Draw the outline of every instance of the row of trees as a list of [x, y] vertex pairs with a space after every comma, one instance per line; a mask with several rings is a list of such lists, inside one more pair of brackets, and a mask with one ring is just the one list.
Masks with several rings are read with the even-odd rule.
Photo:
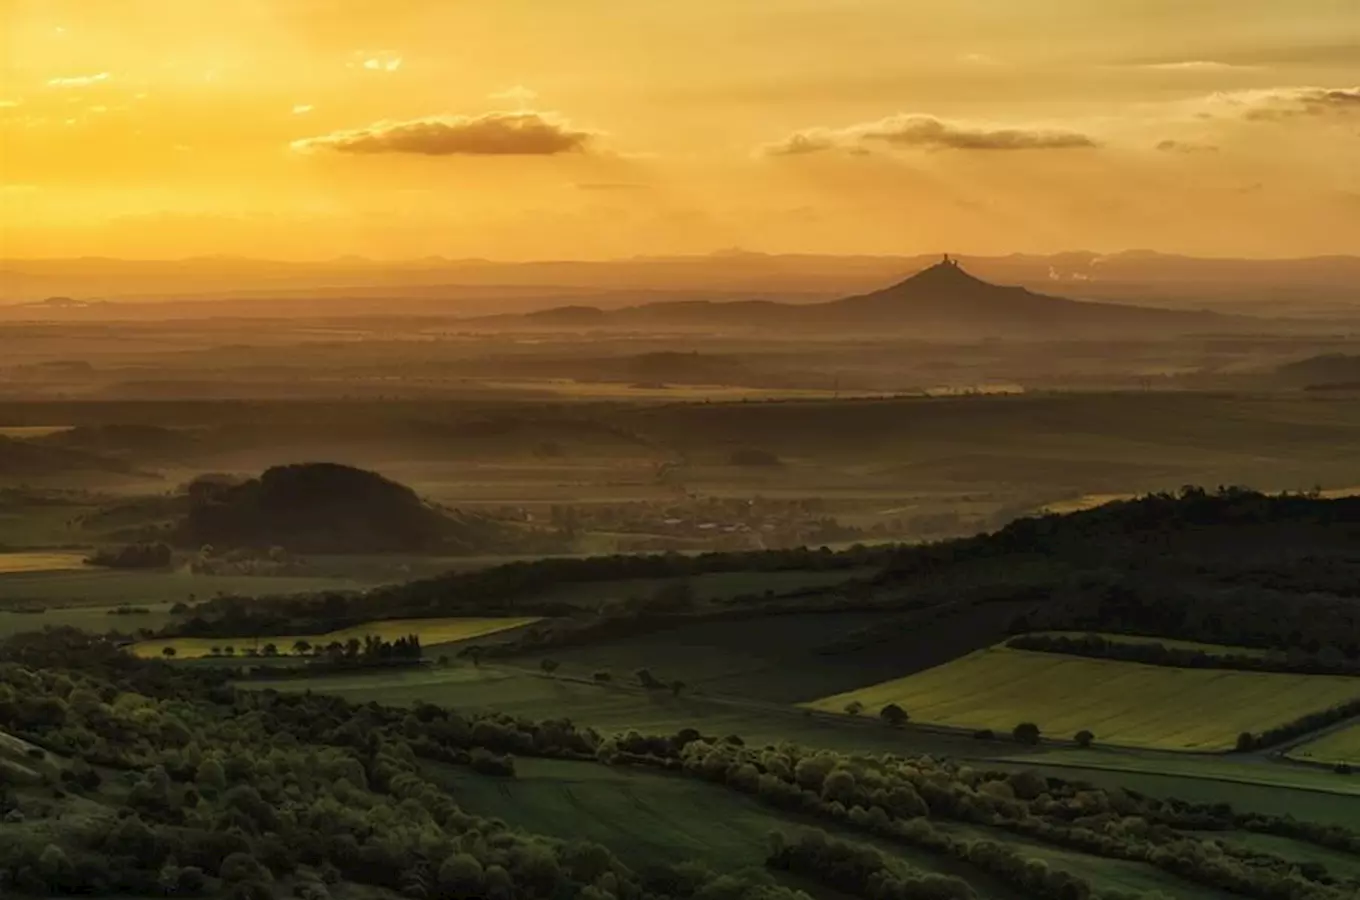
[[1266, 653], [1233, 652], [1230, 648], [1215, 649], [1167, 646], [1155, 640], [1124, 639], [1097, 634], [1065, 634], [1031, 633], [1010, 638], [1006, 645], [1016, 649], [1131, 662], [1177, 668], [1219, 669], [1300, 674], [1360, 674], [1360, 657], [1347, 658], [1341, 649], [1330, 644], [1313, 653], [1301, 647], [1295, 647], [1286, 652]]

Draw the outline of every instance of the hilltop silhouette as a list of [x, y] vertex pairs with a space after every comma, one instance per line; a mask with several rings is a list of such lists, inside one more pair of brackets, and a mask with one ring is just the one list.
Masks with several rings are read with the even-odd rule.
[[535, 313], [534, 319], [562, 324], [587, 322], [594, 326], [694, 326], [920, 333], [924, 337], [976, 338], [981, 337], [1020, 337], [1032, 339], [1238, 330], [1260, 324], [1252, 319], [1212, 313], [1094, 302], [1040, 294], [1023, 287], [997, 285], [975, 277], [946, 255], [943, 260], [879, 291], [819, 303], [794, 304], [765, 301], [688, 301], [652, 303], [610, 311], [578, 306]]

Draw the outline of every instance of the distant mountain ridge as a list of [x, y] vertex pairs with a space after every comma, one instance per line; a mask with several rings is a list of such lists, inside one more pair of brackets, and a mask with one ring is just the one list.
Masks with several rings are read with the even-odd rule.
[[686, 301], [654, 303], [614, 310], [576, 306], [545, 310], [523, 318], [560, 325], [615, 326], [731, 327], [920, 333], [923, 337], [975, 338], [1020, 337], [1035, 339], [1114, 335], [1236, 331], [1261, 328], [1260, 320], [1205, 311], [1168, 309], [1078, 300], [1037, 293], [1023, 287], [995, 285], [969, 274], [955, 259], [946, 258], [884, 289], [819, 303], [792, 304], [769, 301]]
[[[819, 301], [868, 292], [904, 273], [928, 267], [939, 255], [848, 255], [723, 252], [689, 256], [647, 256], [607, 260], [502, 261], [435, 257], [415, 260], [342, 259], [308, 262], [216, 257], [175, 260], [65, 259], [0, 259], [0, 315], [13, 319], [27, 316], [141, 318], [217, 315], [413, 315], [462, 316], [518, 313], [571, 303], [611, 308], [672, 299]], [[985, 280], [1096, 300], [1177, 308], [1209, 308], [1258, 315], [1355, 316], [1360, 308], [1360, 255], [1281, 259], [1203, 258], [1134, 250], [1114, 253], [1084, 251], [961, 257], [962, 264]], [[52, 297], [120, 302], [87, 307], [42, 301]]]

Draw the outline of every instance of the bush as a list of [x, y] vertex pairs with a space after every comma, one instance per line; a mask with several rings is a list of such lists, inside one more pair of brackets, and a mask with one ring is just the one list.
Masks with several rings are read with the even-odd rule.
[[901, 727], [909, 721], [909, 714], [897, 704], [891, 703], [882, 708], [880, 716], [885, 723], [891, 727]]
[[479, 747], [472, 750], [470, 757], [470, 764], [473, 770], [481, 774], [499, 777], [514, 777], [515, 771], [513, 757], [508, 755], [502, 756], [484, 748]]

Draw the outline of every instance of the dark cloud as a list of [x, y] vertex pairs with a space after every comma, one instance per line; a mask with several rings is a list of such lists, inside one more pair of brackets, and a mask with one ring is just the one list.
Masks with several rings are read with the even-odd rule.
[[401, 153], [434, 156], [463, 155], [529, 155], [546, 156], [587, 150], [595, 135], [590, 132], [573, 129], [568, 123], [552, 114], [525, 111], [521, 112], [494, 112], [475, 117], [455, 116], [433, 117], [402, 122], [381, 122], [365, 128], [337, 132], [294, 142], [294, 148], [305, 151], [324, 149], [357, 154]]
[[780, 156], [804, 155], [834, 150], [865, 154], [874, 145], [902, 148], [969, 150], [1038, 150], [1094, 148], [1099, 143], [1087, 134], [1071, 130], [1030, 127], [987, 127], [953, 122], [923, 115], [897, 115], [882, 120], [841, 129], [811, 129], [798, 132], [779, 142], [762, 148], [765, 155]]
[[1187, 154], [1198, 153], [1216, 152], [1220, 149], [1215, 145], [1179, 140], [1167, 139], [1161, 141], [1155, 145], [1155, 149], [1162, 152]]
[[1286, 87], [1212, 95], [1210, 99], [1213, 112], [1226, 112], [1250, 121], [1279, 121], [1306, 116], [1314, 117], [1360, 111], [1360, 87], [1338, 88], [1306, 87]]

